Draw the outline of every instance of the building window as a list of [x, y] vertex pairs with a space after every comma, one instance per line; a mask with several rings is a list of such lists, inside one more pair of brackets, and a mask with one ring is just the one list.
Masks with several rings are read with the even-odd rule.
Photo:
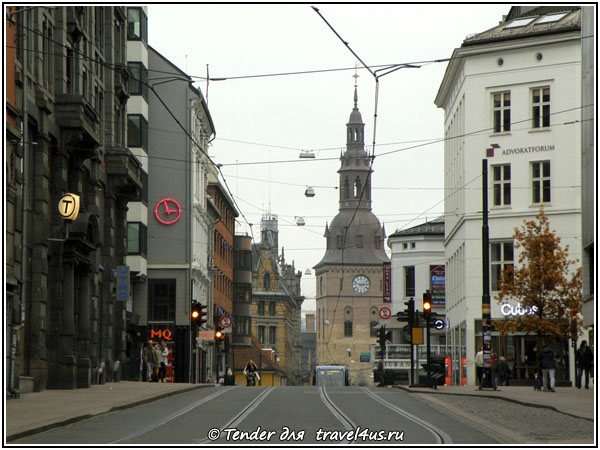
[[403, 248], [404, 250], [408, 249], [408, 243], [404, 242], [406, 243], [403, 243]]
[[353, 335], [353, 322], [350, 320], [345, 320], [344, 323], [344, 336], [347, 337], [352, 337]]
[[324, 283], [322, 275], [319, 280], [319, 291], [322, 296], [324, 293]]
[[348, 200], [350, 195], [349, 181], [348, 177], [345, 177], [344, 182], [343, 192], [343, 196], [344, 200]]
[[148, 87], [147, 83], [148, 75], [148, 69], [140, 62], [128, 62], [128, 68], [131, 74], [128, 83], [128, 90], [131, 95], [141, 95], [144, 99], [148, 100]]
[[361, 180], [359, 176], [357, 176], [355, 180], [354, 187], [354, 198], [359, 198], [361, 197], [362, 189], [362, 185]]
[[127, 253], [130, 255], [138, 255], [147, 256], [147, 226], [140, 222], [128, 222], [128, 230]]
[[358, 248], [362, 248], [363, 246], [363, 236], [361, 235], [357, 235], [356, 238], [356, 244]]
[[258, 314], [260, 315], [264, 315], [265, 313], [265, 302], [261, 300], [258, 303]]
[[378, 249], [382, 248], [381, 247], [381, 236], [377, 235], [376, 235], [374, 239], [375, 248]]
[[128, 40], [142, 40], [147, 42], [147, 18], [145, 14], [141, 8], [128, 8], [127, 11], [128, 18], [127, 35]]
[[500, 165], [492, 166], [493, 176], [493, 202], [494, 206], [509, 205], [511, 204], [511, 172], [510, 163], [505, 165]]
[[127, 143], [128, 147], [141, 147], [147, 150], [148, 148], [148, 123], [142, 115], [138, 114], [128, 114], [128, 127], [127, 131], [128, 141]]
[[258, 326], [258, 339], [261, 344], [264, 344], [265, 342], [265, 326]]
[[263, 277], [263, 287], [266, 291], [267, 290], [271, 288], [271, 278], [269, 273], [265, 273]]
[[502, 93], [497, 93], [493, 94], [493, 129], [495, 133], [510, 131], [511, 118], [510, 109], [510, 92], [504, 92]]
[[101, 48], [103, 45], [103, 40], [104, 18], [104, 7], [98, 7], [98, 6], [94, 8], [95, 12], [95, 35], [96, 45]]
[[343, 237], [342, 235], [338, 235], [336, 236], [336, 240], [337, 248], [340, 249], [341, 249], [343, 244]]
[[269, 339], [268, 343], [271, 344], [276, 344], [277, 327], [275, 326], [270, 326], [269, 329]]
[[542, 128], [550, 126], [550, 87], [545, 88], [536, 88], [531, 91], [532, 95], [531, 99], [532, 103], [532, 128]]
[[405, 266], [405, 297], [415, 297], [415, 266]]
[[379, 322], [377, 321], [371, 321], [370, 324], [370, 337], [377, 337], [377, 334]]
[[250, 335], [250, 327], [251, 321], [250, 317], [244, 316], [237, 316], [236, 319], [236, 324], [235, 333], [238, 335], [243, 335], [245, 336]]
[[148, 282], [148, 321], [157, 322], [175, 322], [176, 293], [176, 279], [150, 279]]
[[547, 203], [551, 201], [551, 192], [550, 169], [550, 161], [544, 161], [540, 162], [531, 162], [532, 172], [532, 185], [533, 203]]
[[502, 242], [500, 243], [491, 243], [491, 254], [490, 258], [491, 266], [491, 291], [499, 291], [499, 281], [501, 277], [501, 271], [510, 267], [513, 267], [514, 261], [513, 242]]
[[275, 310], [276, 302], [269, 302], [269, 315], [271, 316], [275, 316]]

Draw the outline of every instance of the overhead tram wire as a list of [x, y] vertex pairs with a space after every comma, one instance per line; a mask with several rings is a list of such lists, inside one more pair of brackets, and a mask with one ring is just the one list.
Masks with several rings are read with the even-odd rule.
[[336, 304], [334, 309], [331, 328], [325, 345], [331, 355], [329, 348], [329, 344], [333, 330], [343, 284], [344, 274], [344, 261], [343, 256], [349, 230], [355, 218], [368, 186], [370, 185], [370, 181], [375, 154], [376, 140], [376, 130], [378, 106], [379, 86], [379, 78], [387, 74], [403, 68], [403, 66], [393, 67], [387, 67], [381, 70], [387, 71], [379, 76], [355, 53], [350, 46], [329, 23], [315, 6], [310, 7], [316, 12], [346, 47], [363, 65], [375, 79], [376, 82], [374, 106], [373, 145], [372, 145], [369, 168], [365, 182], [362, 188], [358, 203], [347, 226], [344, 227], [344, 234], [341, 251], [341, 277]]
[[[133, 77], [132, 78], [147, 86], [156, 96], [163, 106], [190, 140], [206, 157], [217, 169], [221, 175], [225, 184], [225, 186], [235, 205], [250, 228], [252, 235], [252, 239], [254, 240], [252, 227], [233, 198], [233, 195], [221, 170], [221, 169], [195, 140], [186, 129], [182, 125], [151, 84]], [[121, 70], [119, 64], [111, 64], [89, 57], [79, 50], [75, 48], [71, 48], [64, 44], [53, 39], [49, 39], [49, 41], [54, 43], [65, 49], [74, 51], [74, 53], [81, 57], [95, 62], [105, 67], [110, 70], [116, 71]], [[19, 25], [28, 30], [47, 39], [42, 33], [37, 30], [28, 27], [22, 24]], [[173, 74], [177, 76], [182, 74]], [[189, 82], [192, 80], [185, 80]]]

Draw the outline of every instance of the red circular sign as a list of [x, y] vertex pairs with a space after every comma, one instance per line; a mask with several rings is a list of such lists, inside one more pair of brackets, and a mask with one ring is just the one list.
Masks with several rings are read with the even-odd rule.
[[[173, 224], [179, 220], [182, 211], [180, 205], [176, 200], [169, 198], [165, 198], [158, 202], [156, 206], [154, 211], [156, 219], [160, 222], [166, 225], [170, 225]], [[173, 213], [178, 213], [173, 219]]]
[[220, 320], [220, 325], [224, 328], [229, 328], [232, 324], [231, 318], [227, 316], [222, 316]]
[[379, 309], [379, 314], [380, 318], [385, 320], [390, 318], [391, 314], [391, 312], [390, 308], [386, 307], [383, 307]]

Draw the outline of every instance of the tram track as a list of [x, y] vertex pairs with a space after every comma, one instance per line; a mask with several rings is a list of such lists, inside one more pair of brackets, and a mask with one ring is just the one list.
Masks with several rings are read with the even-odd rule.
[[[231, 428], [235, 428], [239, 424], [251, 413], [255, 410], [262, 401], [276, 389], [276, 387], [269, 386], [249, 403], [238, 413], [224, 425], [219, 428], [221, 435], [225, 429]], [[193, 444], [201, 444], [209, 442], [214, 442], [214, 439], [210, 439], [206, 437], [199, 440], [193, 442]]]
[[369, 397], [403, 417], [421, 426], [433, 434], [436, 440], [436, 444], [452, 444], [452, 438], [445, 432], [434, 425], [414, 415], [391, 403], [383, 399], [379, 396], [372, 392], [367, 387], [361, 387], [362, 391], [366, 393]]
[[[328, 394], [324, 386], [319, 386], [319, 392], [321, 399], [325, 405], [336, 418], [344, 427], [347, 431], [351, 431], [356, 429], [357, 427], [348, 415], [347, 415], [334, 403]], [[347, 443], [351, 444], [357, 439], [354, 436], [355, 438]]]
[[205, 397], [178, 411], [155, 422], [148, 426], [141, 429], [136, 432], [109, 443], [110, 444], [117, 444], [127, 440], [135, 438], [161, 426], [183, 415], [188, 413], [194, 409], [219, 396], [236, 388], [235, 386], [225, 388]]

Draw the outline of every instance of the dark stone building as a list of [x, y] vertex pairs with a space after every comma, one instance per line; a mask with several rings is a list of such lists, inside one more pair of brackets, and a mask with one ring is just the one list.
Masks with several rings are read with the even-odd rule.
[[[16, 24], [14, 41], [6, 44], [17, 47], [14, 64], [16, 128], [21, 130], [21, 140], [14, 148], [9, 164], [15, 176], [7, 179], [7, 191], [13, 194], [7, 222], [11, 231], [7, 236], [7, 290], [10, 294], [6, 305], [16, 356], [8, 362], [14, 376], [9, 383], [14, 395], [18, 395], [19, 379], [32, 381], [35, 391], [50, 388], [69, 389], [87, 387], [94, 383], [119, 380], [129, 364], [123, 340], [126, 328], [124, 302], [117, 299], [115, 276], [117, 267], [125, 264], [127, 233], [126, 217], [127, 203], [140, 195], [140, 164], [125, 145], [127, 88], [126, 49], [127, 17], [125, 7], [102, 6], [96, 7], [69, 6], [65, 7], [15, 8], [9, 17]], [[67, 191], [80, 196], [80, 214], [71, 224], [58, 215], [58, 200]]]

